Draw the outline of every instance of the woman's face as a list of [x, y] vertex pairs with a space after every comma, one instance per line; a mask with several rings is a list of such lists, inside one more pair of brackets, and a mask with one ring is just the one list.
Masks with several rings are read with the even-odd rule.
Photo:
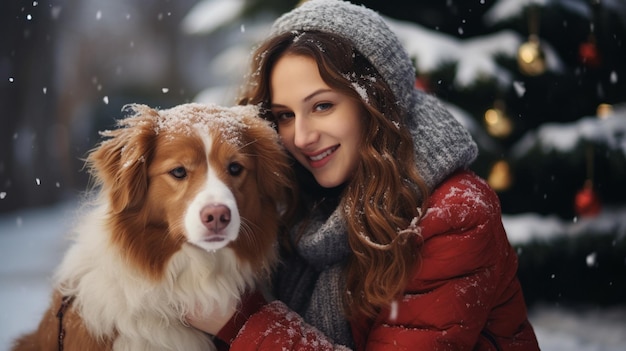
[[352, 98], [331, 88], [322, 80], [315, 60], [307, 56], [286, 54], [276, 62], [270, 77], [271, 101], [271, 110], [277, 121], [279, 134], [287, 150], [306, 168], [310, 171], [321, 186], [329, 188], [338, 186], [348, 181], [353, 175], [360, 160], [359, 148], [362, 134], [362, 110], [358, 102]]

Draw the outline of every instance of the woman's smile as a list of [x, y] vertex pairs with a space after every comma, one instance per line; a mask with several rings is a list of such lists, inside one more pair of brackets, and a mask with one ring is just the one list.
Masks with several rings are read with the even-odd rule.
[[331, 156], [339, 147], [338, 145], [327, 149], [319, 153], [313, 154], [311, 154], [307, 156], [309, 159], [312, 166], [312, 167], [316, 168], [321, 167], [330, 159], [329, 156]]

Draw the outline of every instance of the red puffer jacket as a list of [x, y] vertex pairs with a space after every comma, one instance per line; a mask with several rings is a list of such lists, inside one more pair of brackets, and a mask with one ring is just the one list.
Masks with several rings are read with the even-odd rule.
[[[420, 222], [424, 244], [421, 250], [421, 265], [407, 287], [403, 298], [392, 304], [390, 310], [382, 311], [376, 320], [361, 320], [351, 324], [357, 350], [539, 350], [534, 332], [527, 319], [526, 307], [519, 282], [516, 276], [517, 257], [506, 236], [501, 220], [501, 212], [498, 198], [485, 182], [471, 172], [463, 171], [453, 175], [436, 188], [430, 197], [428, 211]], [[229, 350], [326, 350], [341, 349], [279, 301], [260, 306], [258, 302], [244, 305], [245, 313], [239, 315], [239, 323], [234, 322], [220, 331], [218, 338], [232, 342]], [[245, 327], [238, 328], [245, 321]]]

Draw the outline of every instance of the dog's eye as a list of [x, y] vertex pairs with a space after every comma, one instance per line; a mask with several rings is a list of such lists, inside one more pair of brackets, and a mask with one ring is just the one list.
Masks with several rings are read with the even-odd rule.
[[187, 175], [186, 169], [185, 168], [181, 166], [174, 169], [169, 172], [172, 176], [178, 179], [182, 179], [186, 177]]
[[243, 170], [243, 166], [240, 164], [236, 162], [233, 162], [228, 165], [228, 173], [232, 176], [237, 176], [241, 174]]

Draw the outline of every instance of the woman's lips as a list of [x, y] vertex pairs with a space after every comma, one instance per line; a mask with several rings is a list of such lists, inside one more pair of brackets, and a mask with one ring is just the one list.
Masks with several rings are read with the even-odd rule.
[[330, 156], [337, 150], [339, 146], [337, 145], [336, 145], [321, 152], [313, 154], [305, 154], [305, 155], [308, 160], [310, 165], [314, 168], [318, 168], [324, 166], [330, 159], [329, 155]]

